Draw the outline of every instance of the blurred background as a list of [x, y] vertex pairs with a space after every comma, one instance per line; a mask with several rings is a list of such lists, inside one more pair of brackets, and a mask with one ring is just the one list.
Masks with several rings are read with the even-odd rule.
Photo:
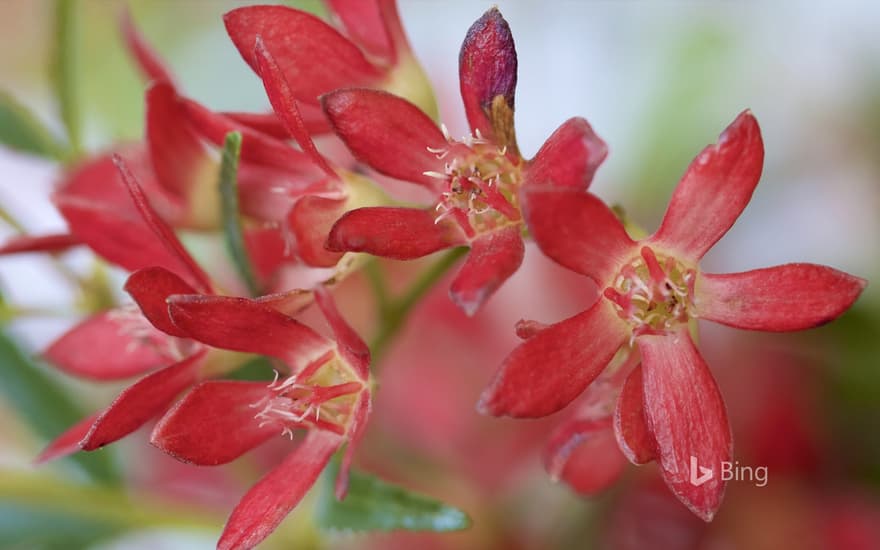
[[[703, 325], [700, 345], [720, 384], [731, 415], [739, 463], [769, 467], [767, 487], [734, 481], [714, 523], [702, 524], [668, 493], [652, 466], [626, 469], [620, 482], [603, 495], [585, 498], [550, 480], [539, 459], [549, 431], [567, 412], [534, 422], [487, 419], [474, 412], [476, 398], [516, 340], [512, 327], [520, 317], [552, 323], [583, 309], [596, 297], [593, 284], [550, 263], [530, 244], [524, 266], [477, 317], [465, 321], [448, 301], [444, 281], [419, 307], [376, 370], [380, 386], [360, 466], [467, 510], [475, 524], [470, 531], [452, 534], [319, 534], [310, 526], [308, 501], [266, 543], [266, 548], [637, 548], [680, 549], [880, 548], [880, 330], [880, 196], [880, 4], [873, 2], [797, 3], [400, 0], [400, 12], [414, 50], [435, 87], [443, 119], [455, 137], [467, 128], [458, 94], [457, 53], [468, 26], [495, 3], [511, 25], [520, 58], [515, 117], [520, 148], [528, 158], [567, 117], [584, 115], [611, 151], [592, 189], [650, 231], [659, 223], [670, 194], [689, 161], [744, 109], [751, 108], [761, 124], [767, 154], [762, 180], [741, 220], [705, 258], [707, 271], [733, 272], [796, 261], [826, 264], [868, 279], [870, 284], [853, 309], [833, 324], [799, 334], [752, 334]], [[33, 376], [22, 378], [20, 366], [77, 320], [78, 298], [49, 260], [32, 256], [0, 257], [3, 332], [0, 403], [0, 548], [211, 548], [231, 507], [282, 447], [217, 469], [200, 469], [176, 463], [151, 447], [143, 431], [83, 461], [33, 468], [29, 463], [50, 437], [107, 402], [123, 386], [86, 384], [39, 365]], [[265, 92], [225, 35], [221, 14], [246, 2], [145, 0], [126, 2], [138, 26], [172, 68], [186, 94], [214, 109], [265, 111]], [[77, 15], [75, 96], [87, 151], [100, 151], [114, 143], [139, 139], [143, 131], [143, 86], [120, 43], [115, 20], [124, 3], [113, 0], [73, 1]], [[63, 128], [52, 86], [53, 2], [36, 0], [0, 1], [0, 90], [28, 108], [54, 132]], [[46, 198], [61, 173], [58, 164], [0, 147], [0, 204], [33, 233], [64, 227]], [[339, 304], [363, 335], [372, 334], [369, 284], [355, 275], [339, 289]], [[73, 270], [95, 272], [93, 258], [76, 251], [63, 259]], [[122, 483], [86, 484], [83, 469], [109, 472]], [[406, 281], [420, 265], [387, 262], [389, 272]], [[100, 267], [120, 299], [122, 274]], [[324, 14], [319, 3], [289, 2]], [[32, 397], [29, 387], [60, 392]], [[4, 238], [14, 230], [1, 223]]]

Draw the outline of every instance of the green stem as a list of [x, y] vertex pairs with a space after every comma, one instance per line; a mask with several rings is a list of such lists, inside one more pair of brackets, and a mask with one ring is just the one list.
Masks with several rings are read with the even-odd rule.
[[[387, 294], [383, 300], [381, 295], [377, 295], [377, 299], [380, 305], [380, 327], [370, 346], [373, 364], [378, 364], [384, 356], [394, 338], [403, 326], [415, 306], [457, 262], [469, 249], [465, 247], [459, 247], [445, 253], [433, 264], [426, 269], [401, 296], [395, 299], [388, 299]], [[371, 281], [374, 291], [385, 288], [385, 283], [377, 266], [367, 270], [367, 274]]]

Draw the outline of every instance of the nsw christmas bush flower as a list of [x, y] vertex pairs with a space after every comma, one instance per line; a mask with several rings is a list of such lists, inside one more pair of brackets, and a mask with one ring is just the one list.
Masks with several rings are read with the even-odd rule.
[[177, 295], [169, 298], [169, 311], [173, 323], [204, 344], [236, 351], [265, 355], [282, 361], [287, 372], [272, 383], [220, 380], [203, 382], [192, 390], [165, 415], [153, 431], [152, 442], [163, 451], [184, 461], [200, 465], [214, 465], [229, 462], [272, 437], [302, 429], [308, 430], [307, 436], [285, 460], [265, 476], [245, 495], [232, 514], [218, 544], [219, 549], [251, 548], [268, 536], [311, 487], [332, 456], [343, 444], [348, 443], [336, 483], [336, 498], [344, 498], [347, 488], [347, 476], [354, 451], [364, 431], [370, 410], [369, 353], [366, 345], [340, 315], [327, 291], [321, 287], [316, 290], [316, 301], [333, 331], [335, 341], [322, 336], [291, 318], [252, 300], [212, 296]]
[[[789, 331], [816, 327], [837, 318], [853, 304], [867, 281], [825, 266], [797, 263], [733, 274], [712, 274], [701, 271], [699, 260], [730, 228], [748, 203], [761, 174], [764, 150], [759, 126], [753, 115], [746, 110], [721, 135], [717, 143], [704, 149], [688, 168], [673, 195], [659, 230], [645, 240], [633, 241], [611, 210], [594, 195], [578, 190], [539, 188], [523, 190], [523, 208], [529, 229], [543, 252], [560, 264], [593, 279], [603, 291], [598, 301], [588, 310], [537, 332], [508, 356], [478, 406], [488, 414], [521, 417], [540, 417], [561, 410], [594, 381], [621, 348], [640, 354], [641, 364], [629, 373], [623, 385], [614, 416], [614, 427], [621, 450], [635, 464], [657, 460], [667, 484], [680, 500], [703, 519], [710, 520], [720, 504], [724, 488], [720, 473], [721, 461], [732, 461], [732, 440], [724, 405], [713, 377], [690, 336], [688, 322], [700, 318], [750, 330]], [[714, 472], [713, 478], [700, 486], [688, 480], [691, 457]]]
[[414, 259], [443, 249], [465, 245], [472, 247], [469, 257], [452, 284], [450, 294], [455, 303], [470, 315], [521, 265], [524, 251], [519, 196], [520, 189], [547, 186], [586, 189], [607, 151], [604, 143], [582, 118], [573, 118], [563, 124], [547, 141], [532, 160], [524, 160], [517, 147], [513, 123], [517, 62], [513, 39], [507, 23], [494, 7], [472, 25], [462, 45], [459, 61], [461, 94], [472, 135], [456, 141], [417, 106], [387, 92], [364, 89], [345, 89], [327, 93], [321, 100], [335, 131], [358, 159], [384, 174], [422, 186], [434, 194], [437, 201], [427, 209], [395, 207], [361, 208], [347, 213], [334, 225], [327, 242], [328, 249], [338, 251], [358, 251], [396, 259]]

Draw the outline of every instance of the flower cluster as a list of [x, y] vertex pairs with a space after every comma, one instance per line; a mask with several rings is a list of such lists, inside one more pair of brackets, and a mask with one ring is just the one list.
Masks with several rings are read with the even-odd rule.
[[[695, 343], [698, 318], [748, 330], [793, 331], [819, 326], [845, 313], [865, 287], [866, 281], [822, 265], [792, 264], [732, 274], [704, 273], [699, 260], [732, 226], [749, 201], [762, 173], [764, 147], [757, 119], [746, 110], [690, 164], [674, 193], [658, 231], [636, 241], [617, 214], [588, 188], [608, 149], [583, 117], [566, 120], [529, 159], [519, 151], [514, 124], [517, 58], [510, 27], [494, 7], [468, 29], [459, 56], [460, 93], [471, 134], [455, 140], [439, 122], [431, 89], [407, 42], [393, 0], [329, 1], [336, 26], [302, 11], [282, 6], [243, 7], [227, 13], [223, 21], [233, 44], [263, 83], [272, 113], [215, 112], [183, 94], [171, 73], [126, 15], [120, 22], [126, 45], [147, 82], [145, 139], [84, 160], [64, 177], [51, 198], [70, 228], [66, 234], [18, 237], [4, 245], [2, 253], [53, 252], [84, 245], [105, 261], [130, 272], [124, 287], [134, 302], [96, 312], [57, 339], [43, 355], [65, 373], [105, 382], [142, 376], [103, 409], [77, 423], [45, 448], [40, 462], [113, 443], [155, 420], [150, 442], [173, 458], [203, 466], [226, 464], [275, 437], [307, 434], [286, 457], [247, 492], [229, 518], [218, 548], [252, 548], [269, 535], [306, 494], [335, 453], [346, 445], [336, 485], [337, 498], [345, 498], [350, 465], [371, 411], [370, 349], [335, 308], [333, 286], [374, 256], [408, 261], [450, 248], [469, 248], [468, 256], [450, 284], [449, 297], [464, 314], [472, 317], [521, 265], [528, 238], [551, 260], [589, 279], [600, 289], [595, 303], [581, 313], [551, 325], [522, 320], [515, 329], [524, 341], [507, 356], [477, 407], [484, 415], [535, 418], [557, 413], [580, 397], [571, 417], [548, 438], [546, 470], [586, 495], [612, 485], [628, 460], [636, 465], [656, 461], [671, 492], [695, 514], [709, 522], [720, 507], [725, 487], [719, 468], [733, 457], [733, 440], [720, 390]], [[229, 229], [217, 183], [229, 168], [227, 137], [240, 134], [234, 219], [239, 222], [244, 268], [238, 278], [213, 258], [195, 257], [185, 235], [216, 236]], [[371, 171], [422, 187], [433, 199], [421, 208], [396, 204], [367, 179]], [[275, 379], [244, 381], [230, 375], [255, 357], [271, 358]], [[317, 134], [343, 142], [356, 160], [328, 158], [315, 144]], [[314, 303], [330, 327], [327, 336], [297, 318]], [[693, 459], [716, 473], [707, 483], [695, 484], [688, 479]]]

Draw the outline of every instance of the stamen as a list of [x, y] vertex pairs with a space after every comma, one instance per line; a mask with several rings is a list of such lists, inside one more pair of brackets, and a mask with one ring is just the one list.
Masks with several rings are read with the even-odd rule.
[[633, 331], [631, 340], [641, 334], [667, 331], [695, 316], [692, 310], [696, 273], [694, 269], [684, 267], [673, 257], [659, 257], [649, 246], [641, 247], [639, 256], [622, 266], [613, 280], [613, 285], [603, 290], [604, 297], [613, 303], [620, 317], [630, 323]]

